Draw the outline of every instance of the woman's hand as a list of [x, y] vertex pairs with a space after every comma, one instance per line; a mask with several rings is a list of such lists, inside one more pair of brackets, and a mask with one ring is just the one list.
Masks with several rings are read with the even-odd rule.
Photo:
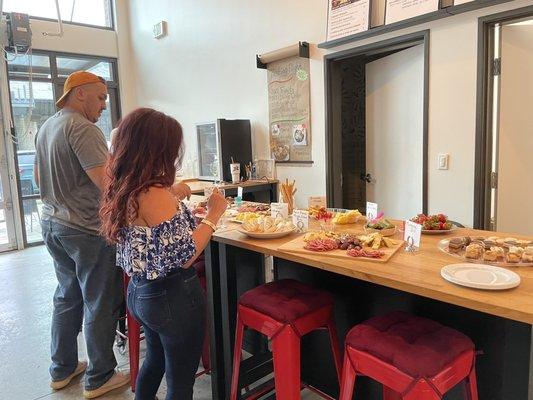
[[171, 193], [181, 201], [182, 200], [186, 198], [189, 200], [192, 194], [190, 187], [184, 183], [180, 182], [176, 183], [171, 186]]
[[[207, 218], [213, 222], [216, 223], [226, 210], [227, 206], [227, 202], [224, 196], [222, 196], [220, 192], [215, 188], [209, 198], [207, 204], [207, 211], [208, 213]], [[211, 218], [215, 218], [214, 222]]]

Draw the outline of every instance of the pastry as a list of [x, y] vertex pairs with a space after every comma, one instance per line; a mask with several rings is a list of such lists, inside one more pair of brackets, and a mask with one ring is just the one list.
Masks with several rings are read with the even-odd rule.
[[518, 240], [516, 241], [518, 246], [525, 247], [529, 246], [533, 243], [529, 240]]
[[496, 261], [498, 257], [498, 253], [496, 251], [490, 250], [486, 250], [483, 255], [483, 260], [485, 261], [489, 261], [493, 262]]
[[507, 256], [507, 262], [512, 263], [518, 263], [520, 260], [524, 251], [522, 248], [515, 246], [511, 246], [508, 251]]
[[527, 247], [526, 247], [522, 255], [522, 261], [525, 262], [533, 262], [533, 246], [529, 246]]
[[491, 236], [486, 239], [487, 240], [488, 240], [496, 242], [499, 238], [500, 237], [495, 236]]
[[465, 245], [465, 243], [464, 238], [455, 237], [455, 238], [450, 239], [448, 246], [449, 247], [449, 251], [453, 252], [457, 252], [463, 249]]
[[465, 246], [468, 246], [471, 242], [471, 238], [469, 236], [465, 236], [467, 237], [464, 237], [464, 242]]
[[504, 258], [505, 256], [505, 252], [503, 248], [502, 247], [494, 246], [489, 249], [493, 252], [496, 253], [498, 259], [499, 258]]
[[476, 243], [472, 243], [466, 247], [465, 256], [467, 258], [473, 259], [477, 259], [480, 258], [483, 252], [483, 249], [482, 245]]
[[495, 246], [496, 242], [492, 240], [488, 239], [487, 239], [483, 241], [483, 243], [485, 250], [490, 250], [491, 247]]

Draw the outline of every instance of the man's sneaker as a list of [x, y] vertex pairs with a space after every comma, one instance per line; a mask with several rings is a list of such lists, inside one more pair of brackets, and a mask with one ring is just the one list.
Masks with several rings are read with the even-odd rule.
[[103, 395], [113, 390], [128, 384], [130, 383], [130, 377], [129, 373], [124, 373], [115, 371], [111, 378], [104, 384], [98, 388], [91, 390], [84, 390], [84, 398], [92, 399]]
[[87, 366], [87, 361], [79, 361], [76, 368], [73, 373], [63, 380], [57, 381], [52, 380], [50, 383], [50, 387], [55, 390], [59, 390], [67, 386], [71, 382], [73, 378], [82, 373], [86, 370]]

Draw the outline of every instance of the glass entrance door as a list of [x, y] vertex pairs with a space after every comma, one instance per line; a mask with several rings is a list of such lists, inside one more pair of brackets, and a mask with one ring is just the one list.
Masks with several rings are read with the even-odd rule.
[[0, 252], [12, 250], [17, 248], [15, 232], [15, 223], [13, 205], [13, 199], [10, 190], [9, 181], [8, 164], [5, 149], [5, 142], [2, 135], [0, 137]]

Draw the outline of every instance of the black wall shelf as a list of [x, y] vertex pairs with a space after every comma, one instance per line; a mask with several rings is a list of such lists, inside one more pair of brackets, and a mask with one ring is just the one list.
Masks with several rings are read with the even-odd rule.
[[388, 25], [384, 25], [369, 29], [369, 30], [352, 35], [318, 44], [319, 48], [327, 49], [364, 39], [403, 29], [424, 23], [479, 9], [488, 7], [512, 1], [514, 0], [474, 0], [473, 2], [455, 6], [451, 6], [429, 13], [405, 20], [396, 22]]

